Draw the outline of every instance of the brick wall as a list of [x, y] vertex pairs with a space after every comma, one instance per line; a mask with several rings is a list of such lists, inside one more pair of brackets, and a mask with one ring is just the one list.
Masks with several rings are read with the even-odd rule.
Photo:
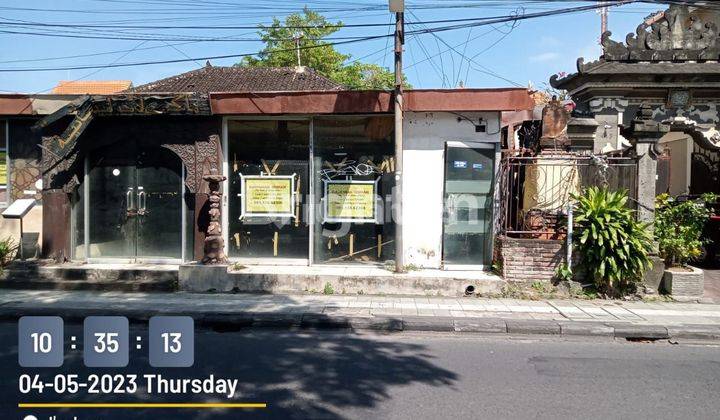
[[522, 281], [526, 282], [543, 281], [552, 281], [558, 266], [564, 262], [566, 257], [565, 240], [534, 239], [499, 237], [500, 253], [503, 264], [503, 277], [509, 281]]

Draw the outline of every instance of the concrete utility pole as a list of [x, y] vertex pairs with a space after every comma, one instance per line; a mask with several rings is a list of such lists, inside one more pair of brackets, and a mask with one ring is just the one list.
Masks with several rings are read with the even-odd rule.
[[302, 33], [298, 33], [294, 39], [295, 43], [297, 59], [297, 63], [298, 69], [301, 67], [300, 50], [300, 41], [302, 37]]
[[394, 52], [395, 76], [394, 113], [395, 157], [395, 187], [393, 191], [393, 201], [395, 220], [395, 268], [398, 273], [405, 272], [403, 241], [403, 214], [402, 195], [403, 173], [403, 93], [402, 55], [404, 40], [404, 0], [389, 0], [390, 11], [395, 13], [396, 19]]
[[599, 12], [601, 16], [601, 35], [607, 31], [608, 29], [608, 10], [609, 12], [608, 6], [603, 3], [603, 7], [599, 8]]

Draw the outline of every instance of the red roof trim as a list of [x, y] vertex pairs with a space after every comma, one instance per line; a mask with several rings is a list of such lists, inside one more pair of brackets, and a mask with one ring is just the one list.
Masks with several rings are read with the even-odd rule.
[[[360, 113], [392, 113], [392, 94], [384, 91], [305, 91], [303, 92], [254, 92], [210, 93], [212, 114], [221, 115], [254, 114], [337, 114]], [[407, 91], [404, 96], [405, 110], [418, 112], [447, 111], [502, 111], [533, 110], [534, 102], [525, 88], [502, 88], [500, 89], [472, 89], [414, 90]]]
[[0, 115], [32, 115], [33, 113], [32, 100], [26, 95], [19, 95], [0, 95]]

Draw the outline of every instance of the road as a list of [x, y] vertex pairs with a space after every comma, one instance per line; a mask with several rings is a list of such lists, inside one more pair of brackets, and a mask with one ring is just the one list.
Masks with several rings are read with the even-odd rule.
[[[414, 334], [407, 333], [384, 335], [366, 333], [281, 331], [267, 330], [231, 332], [197, 331], [195, 364], [193, 368], [151, 369], [143, 351], [132, 350], [128, 369], [85, 369], [80, 352], [68, 354], [62, 369], [23, 369], [17, 365], [16, 324], [4, 323], [0, 325], [0, 340], [5, 344], [0, 351], [2, 419], [11, 419], [33, 414], [41, 420], [57, 414], [57, 420], [76, 419], [228, 419], [254, 417], [273, 418], [469, 419], [474, 418], [572, 419], [645, 418], [717, 419], [720, 406], [720, 347], [602, 341], [570, 341], [466, 335]], [[211, 375], [239, 379], [239, 394], [233, 402], [266, 402], [269, 408], [254, 410], [194, 410], [126, 409], [61, 411], [47, 409], [17, 410], [17, 402], [182, 401], [223, 401], [202, 396], [174, 396], [165, 400], [146, 395], [112, 398], [93, 396], [59, 397], [53, 394], [21, 396], [18, 390], [18, 376], [22, 373], [40, 373], [46, 379], [59, 372], [87, 375], [91, 373], [160, 373], [166, 377], [195, 378]], [[81, 325], [66, 325], [65, 336], [81, 335]], [[145, 327], [132, 326], [130, 334], [147, 334]]]

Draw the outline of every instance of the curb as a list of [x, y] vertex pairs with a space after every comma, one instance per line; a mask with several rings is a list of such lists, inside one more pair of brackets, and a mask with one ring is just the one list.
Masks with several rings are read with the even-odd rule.
[[404, 331], [474, 333], [512, 335], [538, 335], [568, 337], [599, 337], [607, 339], [684, 341], [689, 340], [720, 342], [720, 325], [678, 325], [636, 324], [617, 322], [573, 321], [568, 320], [558, 321], [527, 319], [431, 317], [413, 316], [349, 316], [320, 313], [281, 313], [277, 312], [245, 313], [214, 313], [172, 310], [147, 310], [131, 309], [125, 310], [94, 308], [15, 308], [4, 304], [0, 309], [0, 321], [16, 321], [22, 316], [39, 316], [46, 315], [61, 316], [65, 321], [80, 322], [87, 316], [95, 315], [114, 316], [125, 316], [133, 323], [146, 323], [150, 317], [157, 315], [174, 315], [191, 316], [199, 327], [225, 331], [233, 331], [255, 329], [291, 329], [400, 332]]

